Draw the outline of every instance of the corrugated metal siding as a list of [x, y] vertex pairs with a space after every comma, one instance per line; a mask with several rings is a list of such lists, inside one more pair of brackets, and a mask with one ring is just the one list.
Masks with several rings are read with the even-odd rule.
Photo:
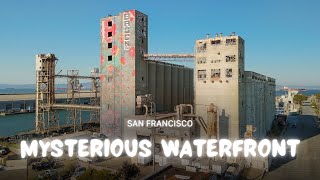
[[165, 84], [164, 89], [164, 111], [168, 111], [169, 112], [173, 111], [172, 100], [172, 85], [171, 81], [172, 81], [171, 73], [171, 69], [172, 69], [170, 65], [165, 65], [164, 68], [165, 68], [164, 72], [165, 70], [164, 76], [165, 74], [164, 81]]

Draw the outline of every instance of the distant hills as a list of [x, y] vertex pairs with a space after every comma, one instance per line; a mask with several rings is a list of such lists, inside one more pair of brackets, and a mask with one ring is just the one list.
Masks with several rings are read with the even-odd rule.
[[312, 86], [308, 85], [304, 86], [305, 85], [276, 85], [276, 89], [278, 90], [284, 88], [282, 87], [287, 87], [291, 88], [300, 89], [315, 90], [320, 90], [320, 85], [316, 86]]

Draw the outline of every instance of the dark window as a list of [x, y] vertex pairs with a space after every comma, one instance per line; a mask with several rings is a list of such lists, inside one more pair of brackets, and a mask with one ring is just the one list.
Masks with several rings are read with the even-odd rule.
[[109, 21], [108, 24], [108, 26], [112, 26], [112, 21]]
[[112, 77], [108, 77], [108, 83], [111, 83], [113, 78]]
[[143, 82], [144, 78], [142, 75], [142, 80]]
[[198, 70], [198, 80], [205, 80], [206, 78], [206, 70]]
[[112, 56], [110, 54], [108, 57], [108, 61], [112, 61]]
[[141, 20], [144, 21], [144, 20], [143, 16]]
[[236, 39], [234, 38], [230, 39], [226, 39], [226, 45], [235, 45], [236, 43]]
[[198, 57], [197, 62], [199, 64], [206, 63], [206, 58], [201, 58], [203, 57], [199, 58]]
[[206, 50], [206, 43], [202, 44], [201, 43], [203, 42], [199, 42], [199, 44], [197, 48], [197, 52], [202, 53], [200, 52], [205, 52]]
[[108, 43], [108, 48], [112, 48], [112, 43]]
[[236, 60], [236, 56], [234, 55], [229, 55], [231, 56], [226, 56], [226, 62], [235, 62]]
[[220, 79], [221, 70], [219, 69], [211, 69], [211, 81], [221, 80]]
[[232, 69], [226, 69], [226, 77], [228, 78], [232, 78]]
[[141, 42], [143, 45], [144, 40], [143, 42], [143, 38]]
[[215, 40], [211, 41], [212, 46], [213, 45], [216, 45], [221, 43], [221, 40]]
[[112, 32], [108, 32], [108, 37], [111, 37], [112, 36]]

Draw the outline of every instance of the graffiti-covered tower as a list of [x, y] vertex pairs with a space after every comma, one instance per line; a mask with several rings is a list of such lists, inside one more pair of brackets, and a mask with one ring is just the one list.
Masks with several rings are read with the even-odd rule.
[[121, 137], [122, 129], [122, 119], [127, 116], [134, 115], [135, 113], [135, 97], [138, 95], [147, 93], [146, 82], [146, 69], [147, 63], [143, 59], [143, 54], [147, 54], [148, 48], [148, 17], [144, 14], [135, 10], [130, 10], [121, 13], [115, 16], [109, 16], [101, 19], [101, 60], [101, 114], [100, 127], [101, 133], [106, 135], [110, 138], [114, 138]]

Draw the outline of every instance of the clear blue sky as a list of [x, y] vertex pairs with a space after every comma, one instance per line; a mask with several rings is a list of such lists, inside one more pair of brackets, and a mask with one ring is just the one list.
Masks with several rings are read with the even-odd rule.
[[149, 53], [193, 53], [194, 43], [196, 39], [204, 38], [207, 33], [213, 34], [222, 32], [227, 35], [234, 31], [246, 40], [246, 70], [251, 70], [276, 78], [279, 85], [320, 85], [320, 22], [320, 1], [274, 0], [257, 1], [253, 0], [216, 1], [210, 0], [156, 0], [110, 0], [106, 1], [98, 0], [56, 0], [52, 1], [46, 0], [5, 0], [0, 2], [0, 83], [18, 84], [35, 82], [34, 60], [35, 54], [52, 52], [60, 58], [58, 69], [79, 69], [81, 74], [86, 75], [94, 67], [99, 67], [100, 48], [99, 39], [99, 22], [101, 18], [109, 14], [114, 15], [122, 11], [130, 9], [136, 9], [149, 15]]

